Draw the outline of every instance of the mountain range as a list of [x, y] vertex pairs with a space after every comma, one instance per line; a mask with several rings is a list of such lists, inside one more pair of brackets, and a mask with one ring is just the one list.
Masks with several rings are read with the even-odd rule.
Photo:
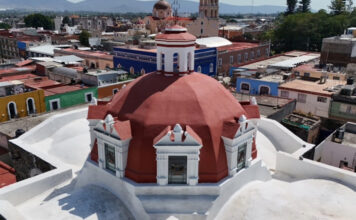
[[[87, 0], [76, 3], [70, 2], [66, 0], [0, 0], [0, 9], [23, 9], [40, 11], [38, 10], [55, 11], [82, 11], [105, 12], [115, 12], [119, 13], [132, 12], [151, 12], [155, 1], [122, 0]], [[257, 13], [270, 14], [285, 11], [286, 7], [267, 5], [251, 7], [252, 6], [239, 6], [220, 3], [220, 13], [225, 14], [238, 14]], [[180, 0], [180, 7], [179, 11], [183, 13], [193, 13], [198, 11], [198, 4], [199, 3], [187, 0]]]

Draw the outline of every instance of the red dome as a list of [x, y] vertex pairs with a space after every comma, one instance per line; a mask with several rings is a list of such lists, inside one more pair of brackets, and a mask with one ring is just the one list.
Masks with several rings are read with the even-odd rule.
[[199, 182], [217, 182], [228, 175], [228, 170], [225, 150], [222, 137], [224, 121], [235, 121], [243, 114], [247, 115], [244, 109], [228, 90], [225, 89], [221, 84], [211, 77], [198, 73], [194, 73], [181, 77], [177, 76], [169, 77], [152, 73], [141, 77], [130, 84], [113, 98], [113, 99], [106, 107], [108, 112], [121, 121], [130, 120], [131, 126], [132, 139], [130, 143], [125, 176], [137, 182], [156, 182], [156, 152], [153, 146], [154, 139], [168, 126], [173, 126], [179, 123], [184, 129], [188, 124], [202, 140], [203, 146], [200, 151], [199, 174]]

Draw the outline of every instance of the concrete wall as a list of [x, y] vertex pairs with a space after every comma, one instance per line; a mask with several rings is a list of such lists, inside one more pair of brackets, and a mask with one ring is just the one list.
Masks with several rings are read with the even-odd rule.
[[268, 119], [262, 118], [264, 119], [257, 120], [258, 126], [258, 130], [270, 139], [270, 140], [276, 148], [277, 151], [280, 151], [295, 155], [297, 154], [301, 154], [302, 156], [302, 152], [306, 151], [314, 145], [309, 144], [305, 142], [301, 139], [292, 133], [292, 132], [276, 121], [269, 119]]
[[72, 171], [69, 169], [56, 169], [51, 171], [34, 177], [29, 179], [18, 182], [1, 189], [0, 192], [0, 200], [5, 200], [9, 202], [13, 205], [16, 206], [27, 201], [27, 200], [31, 199], [48, 190], [52, 189], [62, 183], [71, 179], [72, 175]]
[[292, 100], [294, 101], [291, 101], [282, 107], [281, 109], [274, 113], [268, 116], [269, 119], [276, 120], [277, 122], [281, 122], [284, 117], [292, 113], [296, 108], [296, 100]]
[[242, 83], [246, 83], [250, 85], [250, 93], [248, 94], [259, 95], [260, 93], [260, 87], [263, 86], [270, 88], [270, 92], [268, 95], [274, 96], [278, 96], [278, 91], [279, 83], [274, 82], [270, 82], [257, 79], [249, 78], [237, 78], [236, 85], [236, 90], [238, 93], [242, 93], [241, 88]]
[[44, 91], [42, 90], [35, 90], [35, 91], [14, 95], [4, 97], [0, 97], [0, 122], [8, 121], [9, 120], [8, 109], [8, 103], [13, 102], [17, 103], [16, 104], [17, 112], [19, 118], [28, 116], [27, 107], [27, 102], [26, 102], [28, 98], [33, 98], [35, 103], [36, 111], [38, 113], [40, 113], [45, 112], [46, 108], [45, 109], [44, 98]]
[[[356, 109], [356, 105], [347, 103], [343, 103], [335, 101], [331, 101], [330, 110], [330, 117], [333, 118], [346, 121], [352, 121], [356, 122], [356, 115], [355, 113]], [[350, 107], [351, 105], [351, 112], [349, 113], [345, 111], [342, 111], [342, 109], [347, 109], [349, 105]]]
[[349, 167], [354, 169], [356, 165], [354, 160], [356, 159], [356, 148], [354, 147], [336, 143], [328, 140], [326, 140], [316, 148], [315, 153], [314, 159], [321, 162], [322, 163], [330, 165], [335, 167], [339, 167], [340, 163], [340, 161], [344, 161], [348, 162]]
[[335, 181], [338, 181], [352, 188], [356, 189], [356, 173], [355, 173], [337, 168], [324, 164], [314, 161], [306, 159], [302, 160], [302, 161], [292, 156], [282, 152], [278, 152], [277, 155], [276, 171], [281, 172], [290, 176], [293, 178], [302, 179], [323, 179]]
[[331, 97], [322, 96], [327, 98], [327, 99], [326, 103], [319, 102], [317, 101], [318, 95], [311, 94], [305, 93], [301, 93], [307, 95], [306, 98], [306, 103], [302, 103], [298, 101], [298, 95], [299, 93], [294, 91], [280, 89], [279, 92], [279, 96], [281, 96], [281, 92], [284, 91], [288, 91], [289, 93], [289, 99], [296, 99], [297, 101], [296, 110], [299, 111], [306, 113], [311, 113], [314, 115], [321, 117], [328, 118], [329, 116], [329, 110], [331, 99]]
[[66, 93], [58, 94], [50, 96], [45, 97], [46, 109], [46, 111], [51, 111], [50, 102], [52, 100], [56, 99], [60, 99], [60, 108], [66, 108], [77, 105], [86, 103], [85, 94], [86, 93], [91, 92], [93, 93], [93, 97], [98, 97], [98, 91], [97, 87], [90, 87], [92, 88], [88, 88]]

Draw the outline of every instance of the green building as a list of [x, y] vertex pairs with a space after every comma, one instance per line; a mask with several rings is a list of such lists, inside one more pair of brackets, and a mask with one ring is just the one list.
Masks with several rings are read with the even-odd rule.
[[45, 96], [46, 111], [53, 111], [81, 104], [90, 103], [94, 97], [97, 98], [98, 96], [98, 92], [97, 87], [89, 87], [91, 88], [84, 87], [84, 88], [78, 85], [70, 86], [72, 85], [64, 85], [46, 89], [45, 90], [46, 98]]

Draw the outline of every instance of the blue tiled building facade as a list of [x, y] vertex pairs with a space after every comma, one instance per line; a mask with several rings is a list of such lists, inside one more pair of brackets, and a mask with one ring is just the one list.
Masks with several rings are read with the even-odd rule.
[[274, 82], [264, 81], [259, 79], [249, 78], [237, 78], [236, 83], [236, 91], [237, 93], [241, 93], [255, 95], [263, 95], [278, 96], [278, 90], [279, 84], [278, 82]]
[[[156, 57], [156, 53], [154, 52], [143, 51], [135, 49], [118, 48], [114, 48], [114, 67], [123, 69], [131, 73], [140, 74], [155, 72], [157, 70]], [[215, 76], [217, 73], [217, 48], [208, 48], [206, 49], [199, 49], [195, 50], [195, 71], [203, 73], [210, 76]]]

